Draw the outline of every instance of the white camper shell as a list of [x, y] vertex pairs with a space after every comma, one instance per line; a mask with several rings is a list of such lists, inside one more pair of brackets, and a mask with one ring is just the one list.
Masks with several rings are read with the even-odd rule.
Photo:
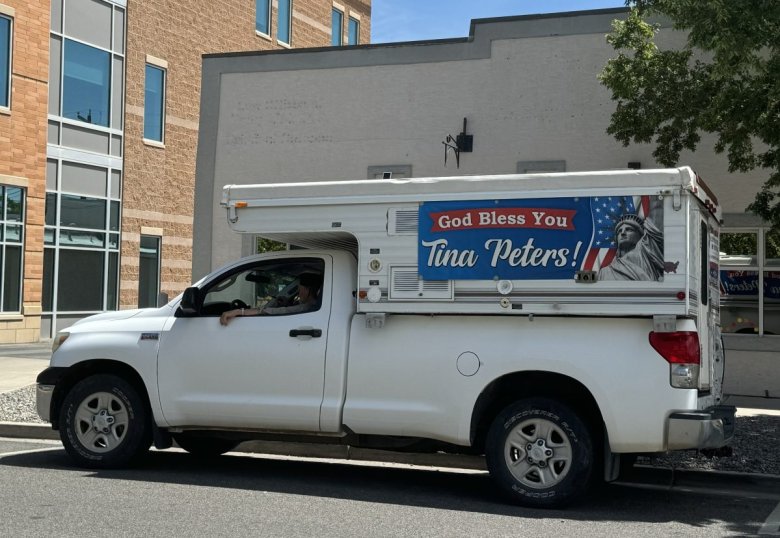
[[[222, 204], [227, 210], [230, 227], [237, 232], [250, 233], [297, 247], [348, 250], [358, 258], [358, 313], [433, 313], [531, 315], [638, 316], [655, 315], [696, 316], [707, 285], [714, 288], [709, 298], [717, 303], [717, 273], [709, 274], [710, 264], [717, 264], [720, 211], [716, 199], [693, 171], [688, 167], [676, 169], [540, 174], [237, 185], [224, 186]], [[621, 218], [642, 213], [641, 204], [655, 206], [655, 214], [634, 217], [634, 223], [655, 219], [661, 247], [660, 269], [655, 278], [633, 273], [618, 281], [605, 270], [618, 255], [598, 235], [614, 237], [614, 230]], [[422, 230], [420, 219], [429, 204], [439, 221]], [[438, 276], [429, 279], [421, 269], [428, 261]], [[484, 265], [479, 274], [469, 275], [473, 260]], [[431, 226], [440, 228], [425, 244], [421, 245]], [[476, 246], [459, 240], [478, 234]], [[598, 210], [613, 214], [602, 219]], [[523, 220], [526, 226], [506, 224]], [[561, 230], [541, 228], [547, 223]], [[707, 226], [708, 234], [701, 236], [701, 227]], [[572, 231], [572, 224], [586, 228]], [[546, 232], [547, 238], [534, 238]]]

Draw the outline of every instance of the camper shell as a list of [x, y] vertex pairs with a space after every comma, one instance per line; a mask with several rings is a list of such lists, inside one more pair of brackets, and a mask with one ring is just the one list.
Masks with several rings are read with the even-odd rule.
[[[706, 286], [718, 286], [710, 271], [710, 263], [717, 265], [717, 238], [721, 214], [716, 198], [689, 167], [668, 170], [626, 170], [595, 172], [262, 184], [224, 186], [221, 205], [226, 208], [230, 227], [236, 232], [249, 233], [300, 248], [337, 249], [352, 252], [358, 261], [358, 313], [426, 313], [528, 315], [643, 316], [650, 315], [696, 316]], [[610, 247], [596, 236], [612, 234], [619, 217], [598, 222], [596, 209], [642, 213], [641, 204], [659, 206], [662, 222], [655, 224], [662, 236], [662, 273], [654, 280], [606, 280], [599, 269], [610, 256]], [[527, 227], [507, 225], [525, 217]], [[484, 267], [463, 267], [475, 258]], [[561, 230], [539, 228], [546, 221]], [[476, 234], [476, 246], [462, 239]], [[427, 234], [433, 247], [422, 247]], [[428, 261], [441, 263], [439, 267], [426, 267]], [[649, 214], [633, 220], [649, 220]], [[703, 222], [708, 233], [700, 233]], [[439, 223], [427, 217], [437, 215]], [[716, 302], [717, 292], [709, 295]]]

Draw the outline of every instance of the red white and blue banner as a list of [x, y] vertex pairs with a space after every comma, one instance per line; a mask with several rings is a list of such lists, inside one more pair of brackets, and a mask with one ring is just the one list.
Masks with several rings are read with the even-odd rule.
[[574, 279], [576, 271], [596, 271], [600, 280], [662, 280], [664, 270], [663, 251], [663, 205], [647, 196], [608, 196], [604, 197], [584, 197], [433, 202], [423, 203], [419, 208], [418, 271], [424, 280], [477, 279], [533, 280], [538, 279]]
[[[725, 269], [720, 271], [720, 288], [722, 297], [727, 298], [753, 298], [757, 301], [759, 290], [759, 274], [757, 271], [741, 270], [731, 270]], [[768, 271], [764, 273], [763, 286], [765, 299], [780, 299], [780, 272], [774, 271]]]

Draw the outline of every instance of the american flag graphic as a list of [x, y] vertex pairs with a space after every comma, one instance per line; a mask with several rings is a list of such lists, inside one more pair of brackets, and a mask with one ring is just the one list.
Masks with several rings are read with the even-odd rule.
[[634, 214], [644, 219], [649, 212], [650, 201], [648, 196], [615, 196], [611, 197], [592, 197], [590, 203], [593, 222], [593, 233], [581, 269], [588, 271], [597, 271], [601, 268], [610, 265], [616, 254], [617, 250], [615, 231], [615, 224], [624, 214]]

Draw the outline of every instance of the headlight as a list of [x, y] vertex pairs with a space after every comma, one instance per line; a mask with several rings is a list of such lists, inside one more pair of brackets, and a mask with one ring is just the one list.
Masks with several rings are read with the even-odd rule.
[[53, 340], [52, 345], [52, 353], [54, 353], [62, 344], [69, 337], [70, 333], [68, 332], [59, 332]]

